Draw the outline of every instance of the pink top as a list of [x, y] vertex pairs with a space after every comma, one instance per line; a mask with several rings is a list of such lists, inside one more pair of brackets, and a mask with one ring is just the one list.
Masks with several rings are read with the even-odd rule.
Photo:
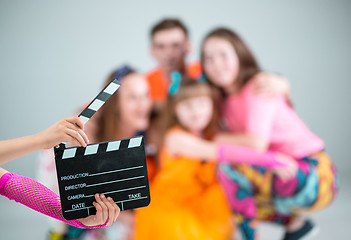
[[301, 158], [315, 152], [322, 150], [324, 147], [324, 142], [309, 130], [302, 120], [300, 119], [290, 106], [288, 106], [283, 96], [275, 97], [270, 97], [254, 94], [251, 88], [251, 84], [249, 82], [239, 93], [229, 97], [225, 102], [223, 112], [225, 122], [230, 130], [237, 133], [246, 133], [258, 136], [269, 142], [269, 150], [276, 151], [289, 155], [295, 158]]

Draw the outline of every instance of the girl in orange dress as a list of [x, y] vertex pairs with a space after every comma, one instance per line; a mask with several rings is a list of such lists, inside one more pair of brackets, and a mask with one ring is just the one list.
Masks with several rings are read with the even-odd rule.
[[[136, 211], [136, 239], [170, 239], [211, 239], [215, 240], [230, 239], [233, 232], [233, 225], [231, 219], [231, 213], [221, 188], [215, 177], [216, 161], [203, 161], [197, 158], [186, 157], [169, 151], [164, 143], [160, 156], [160, 169], [150, 186], [151, 194], [151, 202], [149, 206]], [[176, 131], [185, 131], [205, 139], [210, 140], [215, 134], [218, 121], [216, 112], [214, 108], [216, 100], [215, 93], [207, 84], [193, 80], [189, 80], [180, 86], [179, 82], [170, 86], [170, 95], [167, 102], [167, 107], [165, 112], [166, 134]]]

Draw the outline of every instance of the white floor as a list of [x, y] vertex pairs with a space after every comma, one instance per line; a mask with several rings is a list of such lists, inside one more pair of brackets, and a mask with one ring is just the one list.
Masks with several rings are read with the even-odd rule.
[[[39, 240], [45, 240], [48, 228], [47, 218], [21, 205], [0, 196], [0, 240], [16, 240], [20, 239]], [[351, 215], [351, 209], [350, 205], [351, 195], [351, 188], [346, 184], [351, 182], [351, 173], [343, 173], [341, 176], [341, 191], [332, 205], [327, 209], [316, 214], [313, 218], [320, 228], [320, 233], [316, 239], [321, 240], [346, 240], [351, 239], [349, 235], [349, 230], [351, 230], [351, 223], [350, 219]], [[263, 240], [276, 240], [280, 239], [284, 231], [276, 226], [263, 223], [260, 227], [261, 236]]]

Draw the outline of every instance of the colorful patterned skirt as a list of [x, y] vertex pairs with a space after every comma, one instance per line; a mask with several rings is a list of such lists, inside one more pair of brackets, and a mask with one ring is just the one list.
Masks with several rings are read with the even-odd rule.
[[287, 224], [296, 217], [317, 211], [329, 205], [336, 195], [338, 183], [337, 176], [335, 168], [326, 152], [322, 151], [304, 158], [298, 161], [298, 170], [294, 178], [284, 181], [274, 174], [272, 170], [256, 166], [242, 164], [238, 165], [220, 164], [218, 168], [218, 177], [236, 220], [246, 239], [255, 239], [255, 226], [258, 221], [268, 221], [283, 224]]

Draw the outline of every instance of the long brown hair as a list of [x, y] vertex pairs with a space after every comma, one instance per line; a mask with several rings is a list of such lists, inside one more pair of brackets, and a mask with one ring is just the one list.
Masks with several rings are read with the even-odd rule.
[[[97, 121], [97, 126], [95, 134], [96, 137], [99, 142], [104, 141], [108, 141], [115, 140], [117, 136], [118, 132], [117, 127], [117, 119], [119, 119], [119, 94], [113, 94], [107, 102], [100, 109], [101, 113]], [[121, 75], [119, 70], [123, 68], [120, 68], [110, 74], [106, 80], [104, 86], [106, 86], [112, 79], [116, 78], [123, 83], [123, 78], [131, 74], [136, 73], [136, 71], [130, 68], [125, 72]]]
[[[238, 34], [231, 30], [226, 28], [216, 28], [206, 35], [206, 36], [202, 43], [201, 52], [201, 62], [202, 66], [204, 66], [204, 45], [208, 39], [213, 38], [218, 38], [223, 39], [229, 42], [233, 47], [238, 57], [239, 61], [239, 72], [237, 78], [234, 82], [239, 87], [239, 91], [249, 80], [249, 79], [259, 72], [261, 71], [259, 66], [254, 56], [248, 47]], [[206, 78], [206, 73], [204, 68], [203, 68], [203, 72]], [[211, 81], [209, 82], [214, 85]]]
[[167, 100], [163, 113], [162, 119], [163, 119], [163, 136], [166, 131], [172, 127], [177, 126], [181, 126], [176, 116], [175, 111], [175, 106], [180, 102], [187, 99], [200, 96], [206, 96], [210, 97], [213, 102], [213, 113], [212, 118], [209, 123], [207, 127], [203, 130], [203, 138], [208, 140], [212, 139], [218, 130], [219, 114], [217, 107], [219, 98], [218, 90], [215, 89], [208, 84], [204, 82], [200, 82], [194, 79], [190, 78], [185, 78], [180, 85], [177, 93], [173, 95], [169, 94]]

